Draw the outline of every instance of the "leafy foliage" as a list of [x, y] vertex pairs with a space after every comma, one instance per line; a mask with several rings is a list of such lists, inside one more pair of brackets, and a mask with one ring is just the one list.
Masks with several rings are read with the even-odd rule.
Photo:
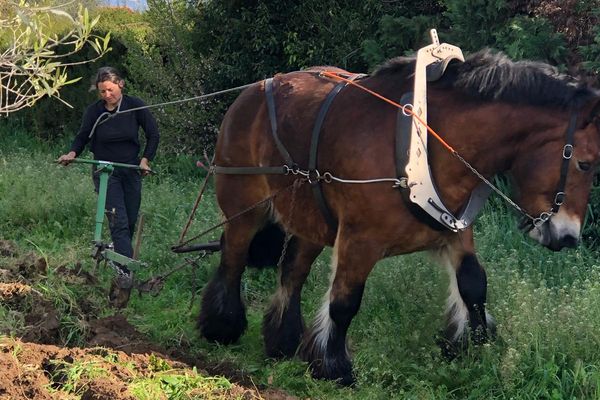
[[541, 60], [556, 65], [564, 62], [566, 53], [566, 43], [562, 34], [555, 32], [549, 21], [543, 18], [533, 18], [521, 15], [511, 18], [507, 23], [496, 35], [497, 45], [513, 59], [525, 59]]
[[596, 26], [593, 38], [593, 42], [588, 45], [581, 46], [581, 51], [585, 61], [582, 64], [583, 68], [592, 72], [595, 74], [600, 74], [600, 26]]
[[[59, 5], [45, 7], [33, 6], [24, 1], [7, 0], [1, 5], [2, 17], [0, 25], [0, 113], [8, 114], [31, 106], [45, 96], [61, 100], [59, 89], [75, 82], [79, 79], [69, 79], [66, 67], [92, 62], [98, 59], [109, 50], [110, 35], [101, 36], [93, 34], [92, 30], [99, 20], [90, 18], [88, 10], [80, 7], [75, 18]], [[75, 62], [66, 60], [72, 55], [79, 53], [87, 45], [91, 46], [95, 53], [88, 58]]]
[[[329, 399], [444, 399], [569, 398], [596, 399], [600, 394], [600, 337], [600, 268], [596, 252], [584, 247], [552, 254], [518, 232], [515, 220], [494, 196], [474, 227], [479, 259], [486, 266], [489, 286], [487, 308], [498, 321], [498, 339], [490, 344], [470, 347], [464, 356], [449, 363], [442, 359], [433, 339], [441, 328], [447, 281], [446, 274], [425, 255], [412, 255], [382, 260], [369, 277], [361, 307], [349, 331], [357, 381], [356, 387], [346, 390], [333, 383], [311, 379], [307, 364], [296, 358], [289, 360], [265, 359], [261, 335], [261, 319], [278, 276], [275, 270], [245, 272], [241, 285], [248, 311], [249, 329], [235, 346], [221, 346], [199, 339], [195, 327], [198, 311], [198, 296], [190, 309], [192, 293], [198, 294], [219, 262], [215, 255], [199, 260], [201, 269], [179, 271], [169, 277], [159, 297], [133, 295], [129, 307], [123, 311], [129, 320], [158, 343], [212, 362], [216, 366], [234, 366], [259, 387], [278, 387], [300, 398]], [[71, 265], [80, 260], [85, 271], [93, 267], [89, 255], [93, 224], [94, 196], [87, 168], [48, 166], [56, 150], [23, 134], [0, 131], [0, 192], [9, 194], [0, 198], [0, 226], [4, 238], [10, 238], [26, 249], [33, 244], [47, 255], [50, 274], [60, 265]], [[196, 196], [198, 170], [184, 171], [180, 159], [164, 160], [159, 175], [146, 180], [142, 209], [147, 216], [141, 257], [149, 266], [136, 272], [142, 280], [181, 264], [181, 255], [173, 255], [168, 246], [176, 240]], [[220, 393], [230, 386], [226, 380], [170, 369], [160, 359], [149, 359], [150, 376], [133, 371], [128, 389], [139, 398], [234, 398]], [[111, 313], [100, 287], [59, 282], [50, 278], [34, 288], [71, 303], [93, 300], [95, 315]], [[307, 322], [316, 316], [329, 283], [331, 252], [325, 252], [316, 262], [303, 289], [302, 310]], [[102, 374], [95, 364], [62, 364], [63, 388], [78, 394], [86, 376]], [[202, 201], [202, 213], [194, 223], [192, 235], [220, 221], [212, 186]], [[1, 327], [19, 322], [0, 305]], [[99, 279], [108, 288], [109, 272], [102, 269]], [[35, 193], [51, 193], [41, 202]], [[72, 326], [73, 335], [83, 335]]]

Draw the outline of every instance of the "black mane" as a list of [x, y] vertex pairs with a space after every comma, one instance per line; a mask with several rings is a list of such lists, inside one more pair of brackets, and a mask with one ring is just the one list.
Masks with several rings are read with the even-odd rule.
[[[451, 87], [461, 91], [470, 96], [484, 100], [494, 100], [520, 104], [545, 105], [564, 107], [578, 107], [595, 94], [592, 90], [567, 75], [560, 74], [556, 68], [545, 63], [529, 61], [513, 61], [501, 52], [494, 52], [488, 49], [484, 49], [467, 57], [464, 63], [458, 62], [451, 62], [442, 78], [436, 83], [444, 87]], [[374, 72], [374, 76], [381, 76], [400, 73], [412, 75], [415, 58], [399, 57], [390, 60], [381, 66]]]

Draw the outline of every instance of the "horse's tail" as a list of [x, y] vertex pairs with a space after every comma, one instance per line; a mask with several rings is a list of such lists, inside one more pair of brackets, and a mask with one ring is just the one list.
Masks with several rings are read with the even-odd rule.
[[257, 268], [270, 267], [276, 267], [282, 254], [285, 237], [285, 232], [278, 223], [270, 222], [257, 232], [251, 242], [249, 249], [247, 262], [248, 266]]

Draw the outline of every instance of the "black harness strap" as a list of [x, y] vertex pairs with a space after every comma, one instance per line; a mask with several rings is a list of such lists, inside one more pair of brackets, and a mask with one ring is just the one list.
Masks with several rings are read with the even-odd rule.
[[[328, 111], [334, 99], [347, 84], [346, 82], [340, 82], [329, 92], [322, 104], [318, 114], [313, 128], [309, 153], [309, 163], [308, 165], [309, 175], [308, 179], [311, 186], [314, 197], [319, 208], [327, 223], [332, 229], [337, 230], [338, 223], [327, 204], [319, 177], [319, 173], [317, 168], [319, 139], [324, 121]], [[347, 79], [352, 80], [365, 76], [362, 74], [350, 74]]]
[[[396, 176], [401, 177], [406, 176], [405, 168], [409, 159], [409, 153], [411, 138], [410, 134], [412, 122], [412, 117], [409, 115], [405, 115], [402, 109], [397, 112], [395, 145], [396, 165]], [[413, 91], [404, 94], [400, 100], [400, 104], [413, 104]]]
[[572, 158], [574, 145], [574, 136], [577, 124], [577, 114], [574, 110], [571, 114], [568, 127], [566, 133], [566, 143], [563, 149], [561, 168], [559, 181], [551, 210], [552, 214], [555, 214], [559, 211], [560, 207], [564, 202], [568, 171], [570, 160]]
[[269, 78], [265, 80], [265, 94], [272, 136], [278, 150], [283, 159], [285, 164], [280, 166], [267, 166], [263, 167], [251, 166], [241, 166], [229, 167], [214, 165], [211, 167], [216, 174], [250, 175], [261, 174], [287, 174], [297, 169], [297, 165], [293, 161], [289, 153], [279, 138], [277, 128], [277, 119], [275, 103], [273, 91], [273, 78]]
[[216, 165], [212, 167], [215, 173], [220, 174], [234, 174], [241, 175], [264, 174], [286, 174], [290, 172], [290, 169], [285, 166], [261, 167], [230, 167], [216, 166]]
[[[347, 84], [344, 82], [340, 82], [331, 90], [322, 104], [313, 128], [310, 147], [308, 168], [311, 175], [316, 174], [317, 167], [318, 145], [322, 126], [328, 110], [335, 97], [342, 89]], [[337, 222], [326, 202], [320, 180], [316, 179], [309, 179], [313, 194], [318, 206], [328, 225], [335, 230], [337, 230]]]
[[271, 126], [271, 132], [276, 145], [280, 153], [283, 158], [285, 163], [292, 169], [295, 165], [289, 153], [279, 138], [277, 130], [277, 117], [273, 92], [273, 78], [269, 78], [265, 80], [265, 92], [269, 117]]

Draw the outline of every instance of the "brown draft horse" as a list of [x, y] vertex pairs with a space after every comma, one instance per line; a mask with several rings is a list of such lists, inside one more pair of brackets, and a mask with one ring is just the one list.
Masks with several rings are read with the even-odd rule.
[[[346, 341], [348, 327], [359, 309], [367, 276], [381, 258], [425, 250], [434, 251], [450, 274], [445, 335], [446, 350], [459, 351], [469, 337], [477, 343], [485, 341], [493, 331], [493, 319], [485, 310], [487, 284], [485, 271], [476, 259], [472, 228], [456, 233], [433, 224], [411, 208], [402, 192], [388, 182], [364, 184], [323, 183], [324, 198], [338, 226], [329, 226], [317, 205], [308, 183], [294, 190], [286, 190], [297, 176], [272, 174], [219, 174], [216, 178], [217, 202], [227, 218], [282, 190], [279, 195], [226, 224], [221, 240], [222, 255], [219, 268], [204, 290], [198, 328], [205, 338], [223, 343], [233, 343], [244, 333], [247, 323], [239, 285], [253, 247], [279, 246], [275, 259], [280, 255], [282, 240], [256, 240], [274, 223], [292, 236], [279, 271], [279, 284], [262, 324], [267, 355], [277, 357], [297, 354], [309, 363], [314, 376], [351, 384], [353, 380], [352, 367]], [[518, 203], [529, 215], [539, 215], [551, 208], [560, 177], [566, 131], [573, 112], [577, 115], [572, 159], [568, 165], [564, 205], [548, 221], [531, 229], [530, 236], [553, 251], [577, 245], [594, 172], [600, 160], [599, 93], [561, 75], [546, 64], [523, 61], [513, 63], [504, 55], [485, 50], [469, 56], [465, 62], [452, 62], [441, 79], [428, 85], [429, 123], [459, 154], [487, 178], [503, 172], [511, 176]], [[397, 109], [350, 84], [337, 95], [323, 123], [318, 155], [318, 169], [346, 179], [366, 179], [396, 176], [394, 150]], [[264, 82], [259, 82], [244, 91], [225, 114], [217, 144], [215, 165], [226, 167], [280, 166], [284, 163], [271, 132]], [[274, 76], [273, 85], [279, 138], [299, 168], [307, 168], [311, 132], [322, 102], [337, 82], [318, 74], [318, 70], [341, 70], [321, 67]], [[427, 157], [442, 199], [450, 211], [458, 212], [481, 180], [431, 137]], [[300, 306], [301, 291], [313, 262], [325, 246], [333, 246], [330, 286], [311, 328], [305, 329]], [[414, 59], [399, 58], [388, 61], [370, 76], [360, 80], [361, 85], [399, 103], [402, 94], [411, 90]]]

